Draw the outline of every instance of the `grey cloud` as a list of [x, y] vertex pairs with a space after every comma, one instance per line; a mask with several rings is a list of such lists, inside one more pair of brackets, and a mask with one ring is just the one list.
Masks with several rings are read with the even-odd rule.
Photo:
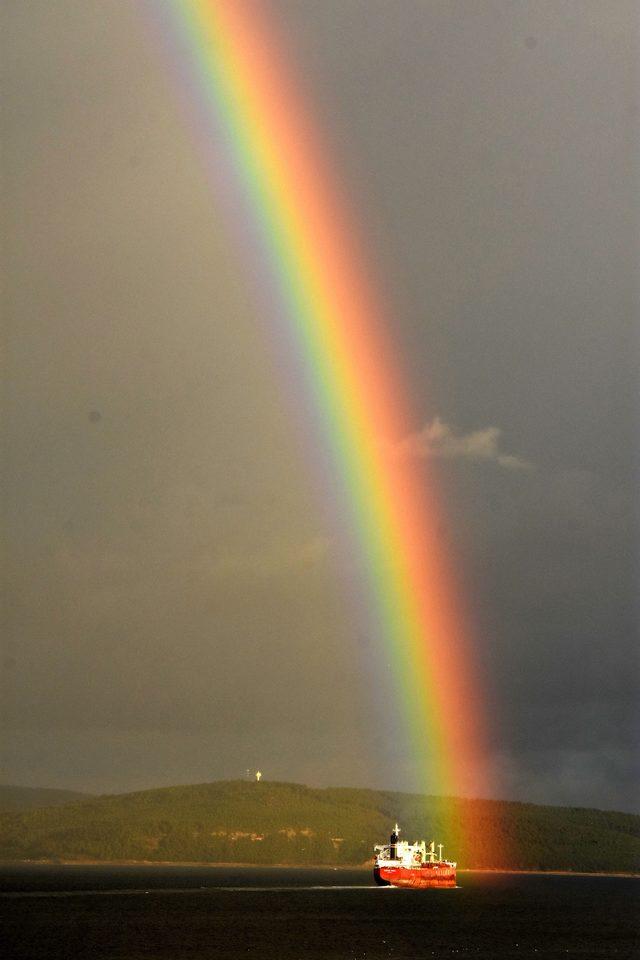
[[[393, 686], [390, 656], [373, 617], [341, 485], [315, 424], [317, 413], [281, 323], [226, 219], [214, 144], [187, 118], [192, 103], [180, 60], [171, 64], [150, 4], [93, 0], [5, 3], [6, 412], [3, 419], [7, 613], [3, 696], [5, 781], [105, 790], [233, 776], [258, 765], [270, 778], [422, 789]], [[440, 535], [451, 550], [461, 603], [469, 613], [490, 721], [495, 793], [529, 799], [633, 808], [633, 733], [637, 720], [637, 395], [638, 107], [636, 14], [634, 0], [457, 4], [416, 0], [274, 0], [269, 4], [327, 142], [376, 279], [413, 427], [402, 454], [433, 476], [440, 501]]]

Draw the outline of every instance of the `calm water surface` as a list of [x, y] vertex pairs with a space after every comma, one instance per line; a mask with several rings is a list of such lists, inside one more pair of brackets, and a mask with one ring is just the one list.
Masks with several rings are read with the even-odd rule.
[[486, 874], [460, 874], [458, 890], [417, 891], [375, 887], [369, 870], [266, 868], [33, 865], [4, 866], [0, 878], [3, 956], [12, 960], [47, 958], [109, 958], [113, 960], [188, 960], [258, 957], [267, 960], [388, 960], [414, 960], [433, 957], [484, 958], [640, 958], [638, 921], [640, 882], [628, 878]]

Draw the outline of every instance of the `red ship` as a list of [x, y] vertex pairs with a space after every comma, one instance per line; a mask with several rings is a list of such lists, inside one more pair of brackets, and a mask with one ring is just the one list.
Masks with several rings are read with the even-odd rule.
[[377, 884], [411, 888], [451, 888], [456, 886], [456, 863], [442, 859], [442, 844], [438, 845], [439, 854], [435, 852], [435, 844], [432, 840], [428, 848], [424, 841], [418, 841], [412, 844], [399, 839], [400, 827], [396, 824], [390, 838], [389, 845], [375, 845], [376, 858], [374, 865], [374, 879]]

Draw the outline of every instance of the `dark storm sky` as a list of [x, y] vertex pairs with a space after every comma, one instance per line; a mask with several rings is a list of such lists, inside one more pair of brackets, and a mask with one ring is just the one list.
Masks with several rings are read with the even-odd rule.
[[[9, 0], [4, 4], [6, 293], [5, 531], [7, 597], [4, 655], [4, 782], [107, 791], [236, 776], [259, 765], [268, 777], [313, 783], [413, 788], [418, 780], [388, 707], [383, 655], [369, 645], [360, 611], [352, 608], [331, 502], [314, 485], [314, 457], [292, 414], [292, 386], [246, 285], [246, 273], [189, 125], [179, 77], [154, 27], [159, 4], [117, 0]], [[633, 745], [637, 728], [636, 492], [638, 179], [638, 25], [634, 2], [463, 0], [278, 0], [270, 5], [359, 215], [381, 290], [393, 307], [389, 319], [416, 419], [405, 453], [435, 463], [486, 683], [496, 796], [634, 810]]]

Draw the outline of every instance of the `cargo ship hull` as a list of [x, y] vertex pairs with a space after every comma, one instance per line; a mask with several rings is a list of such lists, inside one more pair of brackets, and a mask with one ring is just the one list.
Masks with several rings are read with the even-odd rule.
[[425, 889], [430, 888], [456, 888], [456, 869], [446, 864], [426, 864], [418, 867], [397, 867], [375, 866], [374, 871], [374, 880], [379, 885], [389, 885], [407, 888]]

